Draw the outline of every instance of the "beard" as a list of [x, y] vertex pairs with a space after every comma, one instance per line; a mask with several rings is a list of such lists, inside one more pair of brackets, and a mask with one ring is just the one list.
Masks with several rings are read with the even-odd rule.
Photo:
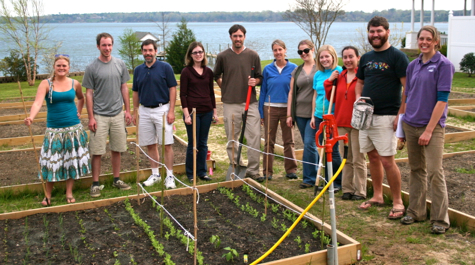
[[379, 45], [375, 45], [373, 42], [375, 38], [374, 37], [372, 38], [368, 37], [368, 40], [372, 47], [376, 49], [378, 49], [382, 47], [388, 40], [388, 34], [385, 35], [380, 37], [375, 37], [380, 39], [380, 43]]
[[153, 62], [154, 58], [153, 56], [144, 56], [144, 58], [145, 62], [149, 63]]

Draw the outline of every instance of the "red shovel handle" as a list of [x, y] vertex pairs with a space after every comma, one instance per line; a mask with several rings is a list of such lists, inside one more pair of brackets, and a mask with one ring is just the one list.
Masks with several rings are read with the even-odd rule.
[[[245, 111], [248, 111], [249, 107], [250, 101], [252, 90], [252, 86], [249, 86], [248, 89], [247, 97], [246, 102]], [[251, 78], [254, 78], [255, 76], [255, 66], [252, 66], [251, 71]]]

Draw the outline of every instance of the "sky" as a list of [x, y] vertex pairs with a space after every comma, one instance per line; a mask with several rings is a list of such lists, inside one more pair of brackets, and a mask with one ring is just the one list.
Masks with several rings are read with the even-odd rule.
[[[220, 0], [206, 0], [202, 1], [188, 0], [131, 0], [82, 0], [72, 3], [71, 1], [61, 0], [43, 0], [45, 14], [56, 14], [60, 13], [64, 14], [81, 13], [146, 12], [151, 12], [174, 11], [184, 12], [241, 11], [262, 11], [266, 10], [277, 11], [284, 11], [288, 9], [291, 4], [295, 3], [295, 0], [242, 0], [238, 1]], [[375, 10], [384, 10], [392, 8], [407, 10], [412, 9], [412, 0], [401, 0], [397, 1], [385, 0], [343, 0], [347, 2], [343, 9], [346, 11], [360, 11], [371, 12]], [[464, 0], [435, 0], [435, 10], [463, 10], [464, 4]], [[433, 0], [424, 0], [424, 9], [430, 12]], [[415, 9], [420, 10], [421, 4], [421, 0], [415, 0]], [[467, 0], [467, 9], [470, 10], [472, 0]]]

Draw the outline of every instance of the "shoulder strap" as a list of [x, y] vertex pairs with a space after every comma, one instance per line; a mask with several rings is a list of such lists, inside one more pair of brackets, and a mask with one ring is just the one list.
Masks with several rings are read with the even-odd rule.
[[47, 80], [49, 85], [49, 89], [48, 98], [50, 99], [50, 103], [52, 103], [53, 93], [53, 82], [48, 78]]

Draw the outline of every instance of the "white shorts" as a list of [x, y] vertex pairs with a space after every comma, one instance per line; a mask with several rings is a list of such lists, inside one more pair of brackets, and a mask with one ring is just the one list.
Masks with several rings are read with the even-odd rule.
[[394, 156], [396, 153], [397, 140], [396, 139], [394, 130], [393, 125], [396, 115], [373, 115], [372, 125], [368, 130], [359, 130], [359, 135], [360, 153], [367, 153], [375, 149], [377, 150], [380, 156]]
[[162, 123], [164, 113], [165, 115], [165, 145], [169, 145], [174, 143], [173, 132], [173, 126], [166, 121], [166, 116], [168, 113], [171, 104], [165, 104], [160, 107], [154, 108], [148, 108], [141, 105], [139, 109], [139, 121], [138, 125], [139, 137], [139, 146], [146, 146], [156, 144], [162, 145], [162, 130], [163, 126]]

